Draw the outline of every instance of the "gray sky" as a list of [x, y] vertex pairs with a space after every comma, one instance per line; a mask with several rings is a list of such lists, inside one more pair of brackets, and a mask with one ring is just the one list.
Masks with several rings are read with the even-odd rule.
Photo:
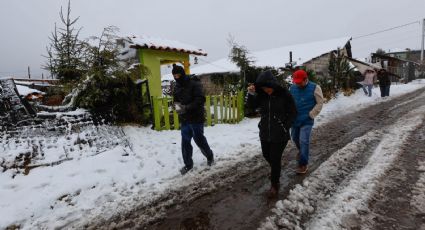
[[[145, 34], [182, 42], [194, 45], [209, 52], [207, 59], [211, 61], [227, 56], [229, 48], [226, 41], [229, 33], [233, 35], [238, 43], [246, 46], [249, 50], [254, 51], [294, 44], [347, 36], [355, 37], [420, 20], [425, 17], [425, 0], [290, 0], [264, 0], [260, 1], [248, 0], [172, 0], [168, 1], [156, 0], [72, 0], [72, 17], [81, 16], [77, 26], [83, 27], [80, 38], [86, 38], [92, 35], [99, 35], [104, 27], [111, 25], [119, 27], [122, 34]], [[54, 23], [60, 21], [59, 12], [61, 5], [66, 8], [67, 0], [0, 0], [0, 77], [9, 75], [26, 76], [27, 66], [31, 67], [33, 75], [41, 75], [41, 65], [45, 60], [41, 55], [45, 54], [45, 48], [49, 42], [48, 37], [54, 28]], [[390, 49], [397, 48], [420, 49], [420, 24], [418, 23], [400, 29], [352, 41], [354, 58], [365, 57], [378, 48]]]

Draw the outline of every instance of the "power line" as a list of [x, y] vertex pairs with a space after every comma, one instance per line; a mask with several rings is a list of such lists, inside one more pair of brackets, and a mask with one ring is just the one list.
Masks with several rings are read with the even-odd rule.
[[227, 68], [225, 68], [223, 67], [210, 62], [198, 57], [198, 60], [200, 60], [206, 63], [211, 65], [222, 69], [227, 71], [232, 72], [232, 70], [230, 70]]
[[416, 38], [420, 35], [417, 34], [405, 33], [404, 36], [393, 36], [383, 39], [369, 41], [366, 43], [357, 41], [353, 42], [354, 47], [358, 50], [359, 49], [368, 48], [371, 46], [381, 46], [389, 44], [395, 43], [406, 40], [414, 38]]
[[420, 21], [413, 21], [415, 22], [411, 22], [403, 25], [393, 27], [383, 30], [375, 32], [368, 34], [363, 35], [355, 37], [353, 37], [353, 39], [357, 39], [365, 37], [374, 35], [376, 34], [385, 32], [404, 27], [414, 24], [418, 23], [419, 25], [420, 23]]
[[[379, 48], [383, 48], [383, 46], [388, 45], [399, 43], [403, 41], [405, 41], [409, 40], [413, 38], [415, 38], [418, 36], [408, 36], [403, 38], [391, 41], [384, 42], [380, 42], [379, 46], [380, 45], [381, 47]], [[359, 51], [370, 50], [374, 48], [372, 48], [365, 46], [355, 46], [354, 50]]]

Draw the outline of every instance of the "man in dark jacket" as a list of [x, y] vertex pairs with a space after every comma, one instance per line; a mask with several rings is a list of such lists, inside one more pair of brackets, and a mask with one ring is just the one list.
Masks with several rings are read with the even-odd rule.
[[378, 73], [378, 79], [381, 93], [381, 97], [384, 97], [389, 96], [391, 83], [390, 73], [389, 73], [384, 69], [380, 69]]
[[207, 159], [208, 166], [212, 165], [214, 161], [213, 153], [208, 144], [203, 132], [204, 131], [205, 111], [204, 106], [205, 102], [205, 98], [202, 86], [199, 80], [188, 76], [186, 74], [183, 67], [173, 64], [172, 74], [176, 82], [176, 84], [173, 91], [174, 103], [175, 108], [178, 114], [181, 125], [181, 130], [182, 142], [181, 146], [182, 150], [182, 155], [185, 166], [180, 171], [183, 176], [185, 174], [193, 168], [193, 162], [192, 158], [193, 148], [191, 144], [192, 137], [196, 144], [200, 149], [202, 153]]
[[324, 101], [322, 91], [319, 85], [309, 81], [307, 73], [303, 70], [296, 70], [292, 76], [294, 84], [290, 87], [290, 92], [294, 99], [298, 113], [295, 121], [291, 129], [291, 137], [299, 151], [298, 158], [298, 167], [297, 174], [304, 174], [308, 171], [310, 137], [315, 118], [321, 111]]
[[262, 151], [264, 157], [271, 167], [271, 188], [268, 194], [271, 198], [277, 196], [279, 188], [279, 182], [281, 170], [281, 161], [282, 155], [290, 137], [289, 130], [296, 116], [297, 111], [293, 99], [288, 90], [280, 86], [275, 78], [270, 71], [265, 71], [259, 75], [255, 84], [248, 87], [248, 105], [254, 108], [260, 107], [261, 119], [258, 125]]

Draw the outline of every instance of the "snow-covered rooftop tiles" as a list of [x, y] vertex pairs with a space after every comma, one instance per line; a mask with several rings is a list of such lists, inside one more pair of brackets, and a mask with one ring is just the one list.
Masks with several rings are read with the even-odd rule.
[[134, 44], [129, 47], [134, 48], [146, 48], [158, 50], [175, 51], [198, 55], [206, 56], [208, 54], [204, 51], [194, 46], [182, 43], [178, 41], [164, 39], [156, 37], [146, 36], [148, 35], [144, 35], [140, 36], [128, 36], [127, 38]]

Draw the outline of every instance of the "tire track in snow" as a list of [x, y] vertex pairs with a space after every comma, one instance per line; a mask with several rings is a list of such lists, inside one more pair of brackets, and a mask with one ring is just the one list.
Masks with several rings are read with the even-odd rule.
[[[297, 185], [290, 193], [286, 200], [277, 202], [275, 209], [273, 210], [274, 214], [263, 222], [260, 229], [340, 229], [343, 218], [357, 213], [358, 209], [366, 208], [367, 200], [379, 179], [400, 151], [400, 147], [412, 131], [421, 124], [425, 109], [425, 105], [412, 111], [398, 120], [395, 124], [377, 131], [373, 131], [361, 137], [356, 139], [345, 147], [334, 154], [304, 181], [302, 185]], [[357, 172], [351, 179], [348, 170], [339, 170], [347, 165], [350, 169], [348, 159], [352, 160], [364, 154], [362, 151], [362, 141], [379, 138], [382, 134], [382, 140], [376, 148], [372, 147], [373, 152], [364, 168]], [[342, 183], [339, 183], [340, 177], [350, 178], [341, 189], [336, 189]], [[309, 216], [312, 217], [308, 223], [304, 222]]]

